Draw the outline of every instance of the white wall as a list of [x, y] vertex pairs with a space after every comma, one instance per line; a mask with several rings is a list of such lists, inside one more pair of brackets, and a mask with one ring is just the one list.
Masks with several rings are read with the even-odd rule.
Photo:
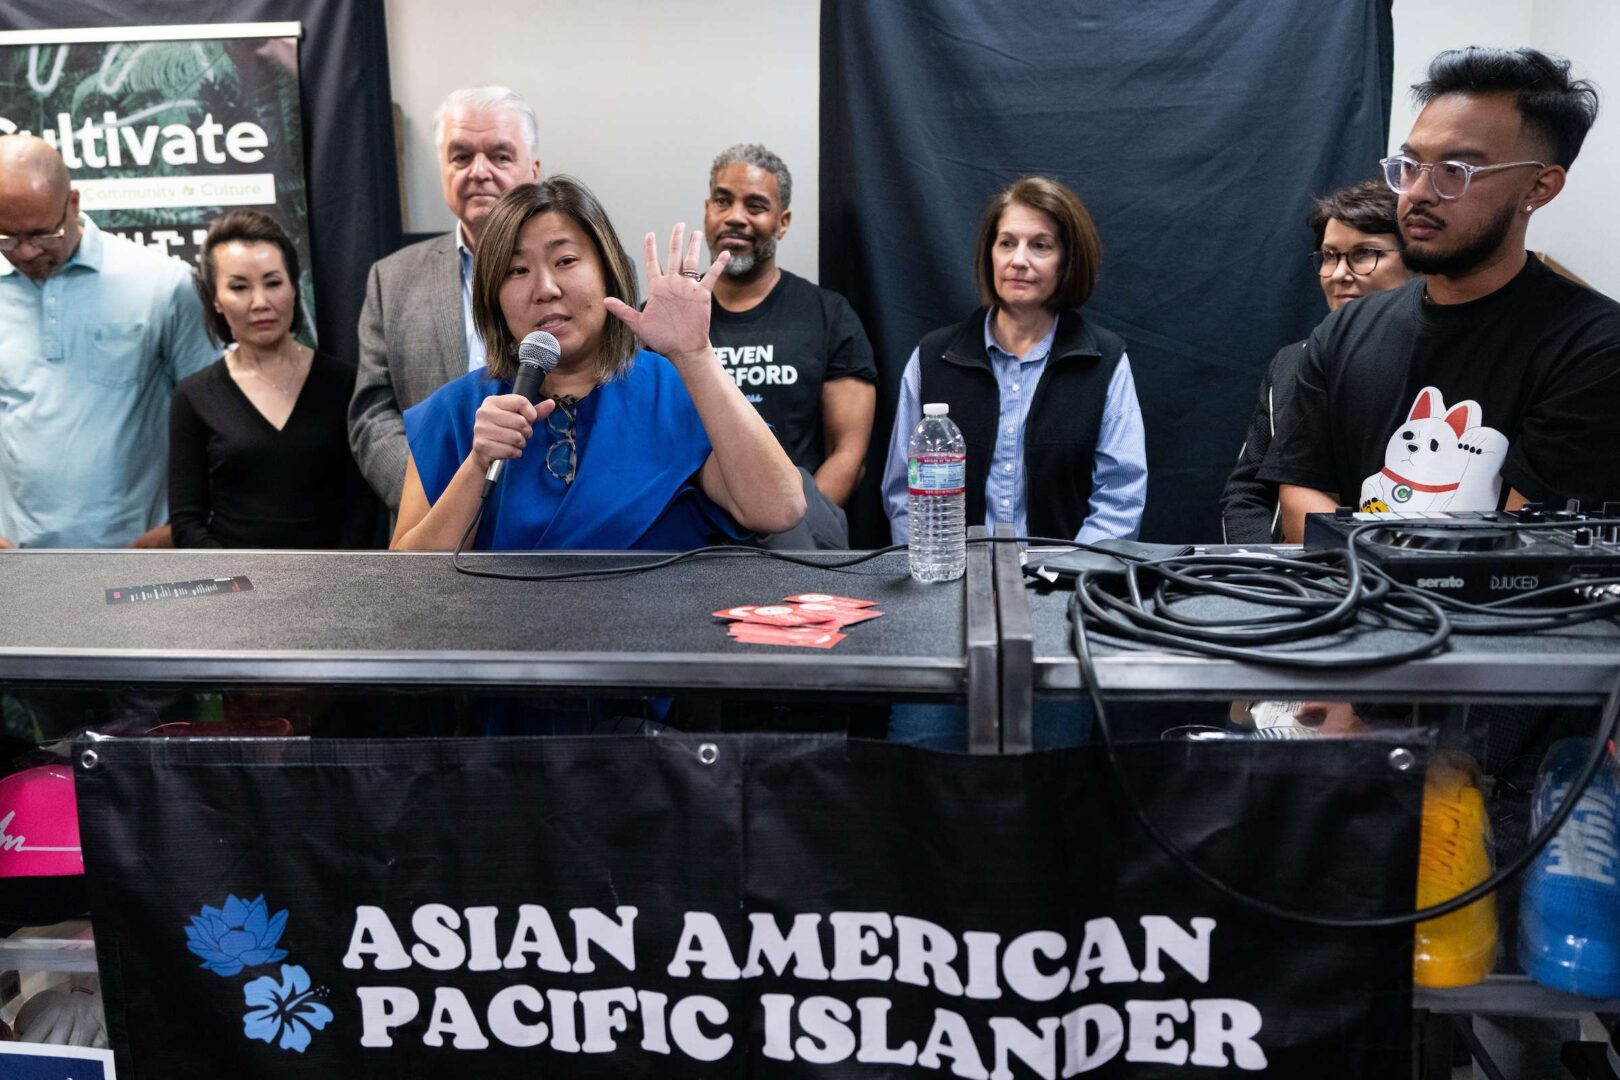
[[819, 72], [819, 3], [814, 0], [752, 0], [745, 4], [700, 0], [386, 0], [391, 82], [404, 119], [406, 190], [411, 231], [444, 231], [453, 223], [440, 193], [430, 119], [438, 104], [453, 88], [502, 83], [525, 95], [539, 114], [543, 173], [570, 173], [582, 179], [601, 199], [638, 267], [641, 262], [641, 237], [652, 229], [665, 238], [676, 220], [700, 227], [710, 162], [718, 152], [737, 142], [763, 142], [783, 158], [793, 175], [792, 229], [778, 251], [782, 266], [815, 280], [818, 272]]
[[1620, 258], [1615, 245], [1620, 242], [1620, 206], [1615, 200], [1616, 178], [1620, 176], [1620, 5], [1610, 0], [1535, 0], [1531, 45], [1573, 59], [1576, 73], [1597, 83], [1600, 94], [1600, 114], [1569, 174], [1567, 187], [1554, 202], [1538, 212], [1529, 236], [1532, 248], [1546, 251], [1595, 288], [1612, 297], [1620, 298]]
[[[1394, 39], [1393, 93], [1390, 129], [1390, 150], [1400, 147], [1419, 111], [1412, 105], [1410, 87], [1424, 78], [1430, 58], [1445, 49], [1476, 45], [1514, 48], [1531, 43], [1534, 0], [1396, 0], [1393, 7]], [[1603, 0], [1591, 6], [1608, 6]]]
[[1528, 235], [1531, 248], [1550, 255], [1600, 291], [1620, 299], [1620, 261], [1614, 246], [1620, 239], [1620, 206], [1613, 198], [1615, 176], [1620, 176], [1620, 4], [1609, 0], [1396, 0], [1394, 7], [1395, 50], [1390, 145], [1392, 150], [1402, 143], [1416, 115], [1408, 88], [1422, 78], [1430, 57], [1444, 49], [1474, 44], [1509, 47], [1528, 45], [1572, 59], [1576, 76], [1593, 79], [1603, 96], [1599, 117], [1570, 173], [1567, 189], [1553, 202], [1538, 212]]

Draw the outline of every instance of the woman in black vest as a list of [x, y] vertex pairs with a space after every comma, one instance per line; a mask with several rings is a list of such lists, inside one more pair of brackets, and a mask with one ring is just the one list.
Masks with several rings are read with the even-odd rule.
[[1008, 523], [1020, 534], [1089, 541], [1137, 536], [1145, 498], [1146, 470], [1143, 425], [1123, 341], [1090, 321], [1080, 309], [1094, 291], [1102, 246], [1092, 219], [1074, 191], [1045, 177], [1023, 177], [994, 197], [987, 208], [977, 242], [976, 281], [983, 306], [961, 322], [926, 334], [905, 368], [883, 481], [885, 507], [895, 542], [907, 541], [907, 447], [925, 402], [946, 402], [967, 444], [966, 519], [969, 525]]
[[[1072, 190], [1046, 177], [1025, 177], [998, 194], [987, 207], [977, 242], [976, 279], [983, 306], [960, 323], [926, 334], [905, 368], [883, 481], [885, 507], [895, 542], [907, 541], [907, 449], [925, 402], [946, 402], [966, 441], [966, 518], [968, 525], [1010, 523], [1017, 534], [1094, 541], [1138, 535], [1147, 476], [1142, 420], [1123, 342], [1080, 312], [1097, 281], [1101, 244], [1091, 217]], [[966, 750], [966, 716], [960, 708], [896, 705], [891, 713], [891, 739], [941, 749]], [[1078, 744], [1088, 727], [1089, 707], [1038, 697], [1032, 726], [1036, 748]]]

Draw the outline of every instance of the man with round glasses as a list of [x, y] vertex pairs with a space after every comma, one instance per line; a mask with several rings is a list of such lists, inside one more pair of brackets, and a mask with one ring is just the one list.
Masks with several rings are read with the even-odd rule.
[[[1400, 255], [1396, 196], [1382, 179], [1372, 179], [1341, 189], [1315, 200], [1307, 222], [1318, 244], [1309, 256], [1331, 313], [1360, 296], [1395, 288], [1413, 277]], [[1270, 544], [1281, 538], [1277, 485], [1260, 479], [1258, 474], [1275, 434], [1277, 417], [1286, 410], [1307, 344], [1303, 339], [1284, 347], [1271, 359], [1261, 383], [1259, 399], [1235, 467], [1220, 498], [1224, 541], [1235, 544]]]
[[168, 546], [166, 485], [169, 400], [175, 383], [215, 360], [189, 267], [101, 229], [79, 212], [79, 198], [61, 156], [47, 142], [31, 135], [0, 135], [0, 344], [0, 546], [83, 547]]
[[1424, 107], [1399, 152], [1383, 162], [1387, 184], [1396, 194], [1405, 267], [1425, 277], [1341, 308], [1321, 324], [1307, 342], [1291, 402], [1259, 475], [1278, 484], [1285, 539], [1300, 540], [1305, 515], [1347, 504], [1363, 509], [1417, 512], [1492, 510], [1536, 501], [1560, 507], [1571, 497], [1592, 508], [1620, 497], [1620, 456], [1613, 453], [1613, 423], [1620, 415], [1620, 304], [1556, 274], [1526, 249], [1526, 230], [1536, 211], [1557, 196], [1599, 108], [1592, 84], [1570, 78], [1570, 62], [1529, 49], [1468, 48], [1439, 54], [1414, 92]]

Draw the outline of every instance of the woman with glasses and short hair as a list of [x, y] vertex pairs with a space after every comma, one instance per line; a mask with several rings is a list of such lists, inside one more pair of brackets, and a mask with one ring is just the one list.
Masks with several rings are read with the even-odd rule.
[[[1396, 288], [1414, 276], [1401, 258], [1396, 195], [1380, 177], [1342, 188], [1315, 200], [1307, 221], [1317, 243], [1310, 256], [1330, 313], [1362, 296]], [[1238, 460], [1220, 497], [1223, 539], [1230, 544], [1270, 544], [1282, 539], [1277, 484], [1258, 479], [1258, 474], [1277, 428], [1277, 418], [1285, 413], [1307, 344], [1303, 339], [1282, 348], [1269, 363], [1260, 385], [1259, 398]]]
[[[671, 232], [668, 270], [661, 267], [653, 234], [645, 237], [648, 302], [639, 312], [636, 275], [602, 206], [578, 180], [559, 177], [509, 190], [486, 219], [473, 263], [473, 319], [487, 347], [488, 367], [451, 382], [403, 415], [410, 454], [392, 547], [419, 550], [453, 550], [477, 521], [473, 547], [485, 549], [686, 549], [784, 531], [797, 523], [805, 510], [799, 475], [770, 431], [721, 367], [708, 341], [711, 293], [728, 254], [704, 270], [698, 260], [699, 231], [683, 246], [683, 225]], [[557, 338], [562, 359], [542, 384], [538, 406], [512, 393], [519, 341], [537, 329]], [[495, 461], [509, 462], [488, 503], [480, 503], [486, 472]]]
[[175, 547], [336, 549], [370, 547], [379, 539], [380, 512], [349, 451], [347, 410], [355, 379], [354, 366], [315, 351], [293, 336], [302, 324], [298, 254], [290, 238], [274, 219], [256, 209], [229, 210], [212, 224], [202, 246], [198, 284], [211, 338], [225, 349], [222, 359], [178, 383], [170, 407], [169, 509]]

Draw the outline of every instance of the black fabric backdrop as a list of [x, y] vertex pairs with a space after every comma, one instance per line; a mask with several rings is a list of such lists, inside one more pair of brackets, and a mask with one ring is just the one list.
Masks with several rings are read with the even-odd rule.
[[352, 362], [358, 357], [357, 325], [370, 263], [400, 247], [401, 224], [383, 0], [74, 0], [6, 0], [0, 7], [0, 30], [299, 21], [305, 31], [299, 47], [301, 93], [317, 329], [323, 351]]
[[1126, 340], [1145, 419], [1150, 473], [1144, 539], [1218, 540], [1216, 497], [1237, 453], [1263, 366], [1278, 348], [1306, 333], [1327, 311], [1306, 259], [1313, 239], [1303, 223], [1311, 197], [1372, 175], [1387, 145], [1392, 56], [1391, 0], [1147, 0], [1140, 2], [1030, 0], [987, 5], [980, 0], [822, 0], [820, 283], [847, 295], [865, 322], [880, 361], [880, 401], [867, 478], [851, 518], [855, 543], [888, 542], [876, 495], [903, 365], [922, 334], [973, 309], [973, 240], [987, 198], [1020, 174], [1046, 174], [1073, 186], [1092, 212], [1104, 242], [1100, 284], [1087, 312]]
[[[1394, 1077], [1410, 1062], [1411, 931], [1315, 931], [1256, 916], [1204, 888], [1160, 852], [1126, 815], [1096, 747], [1018, 756], [948, 755], [834, 736], [666, 736], [440, 740], [110, 739], [75, 744], [75, 782], [108, 1027], [121, 1080], [180, 1077], [818, 1077], [827, 1079], [930, 1075], [930, 1069], [855, 1053], [851, 1036], [799, 1017], [772, 1055], [765, 994], [827, 1004], [866, 1036], [923, 1049], [940, 1008], [962, 1017], [985, 1067], [995, 1068], [992, 1029], [1007, 1017], [1033, 1032], [1078, 1009], [1126, 1015], [1133, 1001], [1170, 1001], [1180, 1019], [1119, 1030], [1092, 1077]], [[1411, 909], [1423, 768], [1397, 772], [1376, 740], [1287, 743], [1151, 741], [1121, 748], [1134, 786], [1178, 847], [1240, 888], [1326, 914], [1349, 916]], [[460, 927], [463, 908], [489, 907], [500, 954], [506, 954], [522, 904], [546, 907], [571, 953], [570, 911], [635, 907], [633, 958], [596, 952], [596, 968], [536, 967], [533, 957], [491, 967], [415, 949], [415, 963], [346, 962], [362, 907], [381, 907], [409, 949], [430, 903]], [[669, 969], [691, 911], [714, 915], [739, 966], [747, 962], [750, 912], [770, 916], [781, 930], [810, 915], [833, 976], [774, 961], [757, 973]], [[632, 988], [668, 996], [668, 1022], [654, 1022], [650, 1004], [627, 1009], [619, 1035], [586, 1017], [565, 1043], [560, 1020], [576, 1007], [555, 996], [520, 1015], [555, 1032], [542, 1046], [515, 1039], [510, 1021], [498, 1026], [491, 998], [525, 985], [560, 994]], [[954, 990], [905, 973], [899, 916], [928, 921], [955, 938], [971, 930], [1000, 936], [978, 972], [1008, 989]], [[1266, 1068], [1230, 1058], [1188, 1014], [1226, 1000], [1252, 1005]], [[1165, 960], [1161, 979], [1143, 953], [1149, 915], [1189, 928], [1208, 918], [1207, 963]], [[1142, 973], [1112, 967], [1077, 986], [1068, 979], [1095, 920], [1110, 919]], [[713, 997], [705, 1029], [732, 1042], [717, 1060], [701, 1064], [678, 1035], [677, 1000]], [[862, 911], [896, 923], [868, 934], [871, 958], [894, 971], [844, 969], [832, 928]], [[366, 1037], [366, 999], [389, 986], [419, 1006], [385, 1038]], [[440, 1039], [430, 1020], [447, 994], [469, 1002], [464, 1035]], [[892, 1004], [884, 1036], [847, 1009], [861, 999]], [[1066, 1076], [1067, 1051], [1040, 1070], [1017, 1063], [993, 1076]], [[1013, 960], [1016, 942], [1039, 930], [1049, 943], [1040, 962]], [[967, 937], [934, 954], [965, 979]], [[1034, 995], [1014, 970], [1062, 981]], [[985, 1071], [932, 1064], [932, 1076], [985, 1076]], [[595, 1026], [607, 1037], [599, 1052], [576, 1052]], [[289, 1016], [260, 1012], [277, 995]]]

